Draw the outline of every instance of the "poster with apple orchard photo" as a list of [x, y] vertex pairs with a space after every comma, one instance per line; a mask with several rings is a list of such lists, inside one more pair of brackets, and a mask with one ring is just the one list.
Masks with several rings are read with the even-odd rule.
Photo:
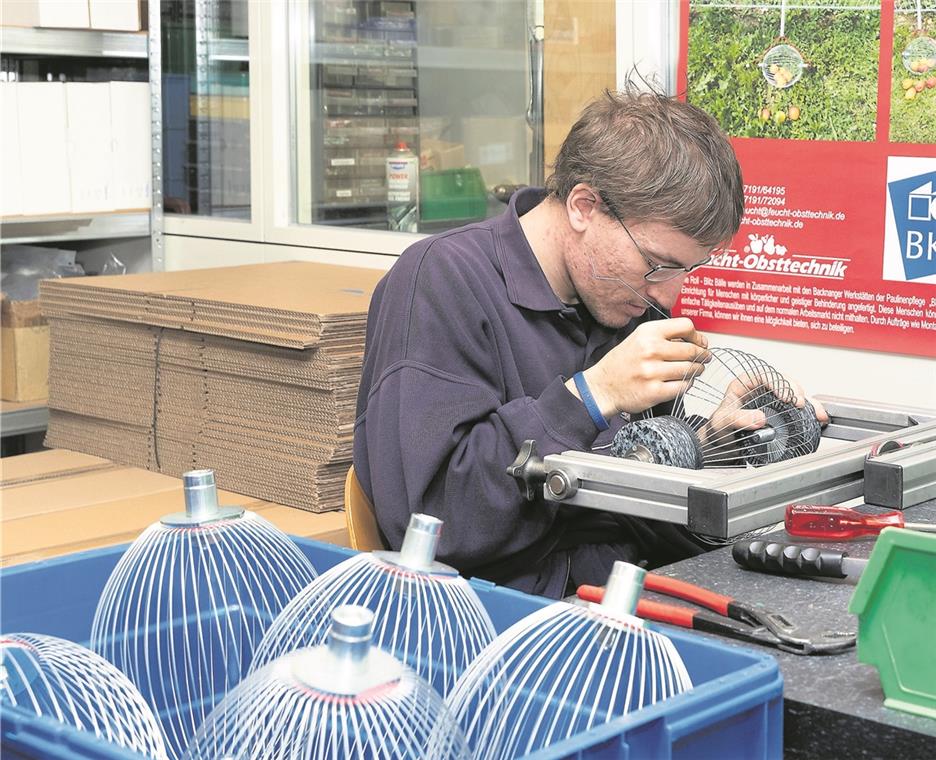
[[746, 208], [738, 234], [710, 264], [688, 275], [674, 314], [691, 317], [700, 329], [749, 336], [936, 357], [936, 0], [680, 0], [682, 30], [677, 85], [682, 98], [713, 115], [730, 137], [742, 167]]

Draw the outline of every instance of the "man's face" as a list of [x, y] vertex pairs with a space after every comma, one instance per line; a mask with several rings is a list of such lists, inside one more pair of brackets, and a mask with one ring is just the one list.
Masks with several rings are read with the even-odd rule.
[[646, 299], [670, 310], [675, 304], [687, 273], [680, 272], [667, 281], [649, 282], [643, 276], [656, 265], [678, 266], [689, 268], [705, 259], [712, 251], [665, 223], [651, 221], [626, 223], [626, 228], [610, 215], [596, 210], [573, 250], [567, 251], [567, 267], [577, 293], [594, 318], [606, 327], [621, 328], [650, 308]]

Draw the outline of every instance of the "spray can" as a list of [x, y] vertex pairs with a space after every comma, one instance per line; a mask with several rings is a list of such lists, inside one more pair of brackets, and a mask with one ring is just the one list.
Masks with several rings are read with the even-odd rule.
[[416, 232], [418, 228], [419, 202], [419, 171], [418, 158], [409, 148], [406, 143], [401, 141], [397, 145], [386, 161], [387, 194], [388, 206], [388, 225], [390, 230], [410, 232]]

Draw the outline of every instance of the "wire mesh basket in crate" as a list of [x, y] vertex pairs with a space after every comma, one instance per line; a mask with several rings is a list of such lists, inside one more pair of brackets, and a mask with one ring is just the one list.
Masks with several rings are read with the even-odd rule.
[[[661, 626], [672, 640], [685, 663], [694, 686], [690, 691], [607, 723], [529, 756], [538, 760], [571, 757], [599, 757], [607, 760], [644, 757], [665, 758], [776, 758], [782, 755], [782, 680], [776, 660], [766, 654]], [[4, 630], [49, 634], [87, 645], [98, 597], [124, 550], [125, 544], [0, 570], [0, 616]], [[4, 759], [75, 760], [80, 757], [107, 760], [139, 760], [143, 757], [103, 742], [92, 735], [16, 708], [1, 708], [0, 748]], [[549, 604], [549, 600], [506, 589], [484, 581], [471, 581], [499, 633], [523, 617]], [[320, 573], [353, 555], [352, 551], [306, 539], [295, 540]]]

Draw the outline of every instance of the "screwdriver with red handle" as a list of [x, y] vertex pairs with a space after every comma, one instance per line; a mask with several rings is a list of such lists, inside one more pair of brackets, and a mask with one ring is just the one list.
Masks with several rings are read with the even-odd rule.
[[850, 508], [807, 504], [794, 504], [787, 506], [785, 516], [785, 529], [791, 536], [821, 540], [849, 540], [865, 536], [876, 535], [887, 527], [894, 527], [927, 532], [936, 532], [936, 524], [906, 523], [901, 511], [893, 511], [876, 514], [866, 514]]

